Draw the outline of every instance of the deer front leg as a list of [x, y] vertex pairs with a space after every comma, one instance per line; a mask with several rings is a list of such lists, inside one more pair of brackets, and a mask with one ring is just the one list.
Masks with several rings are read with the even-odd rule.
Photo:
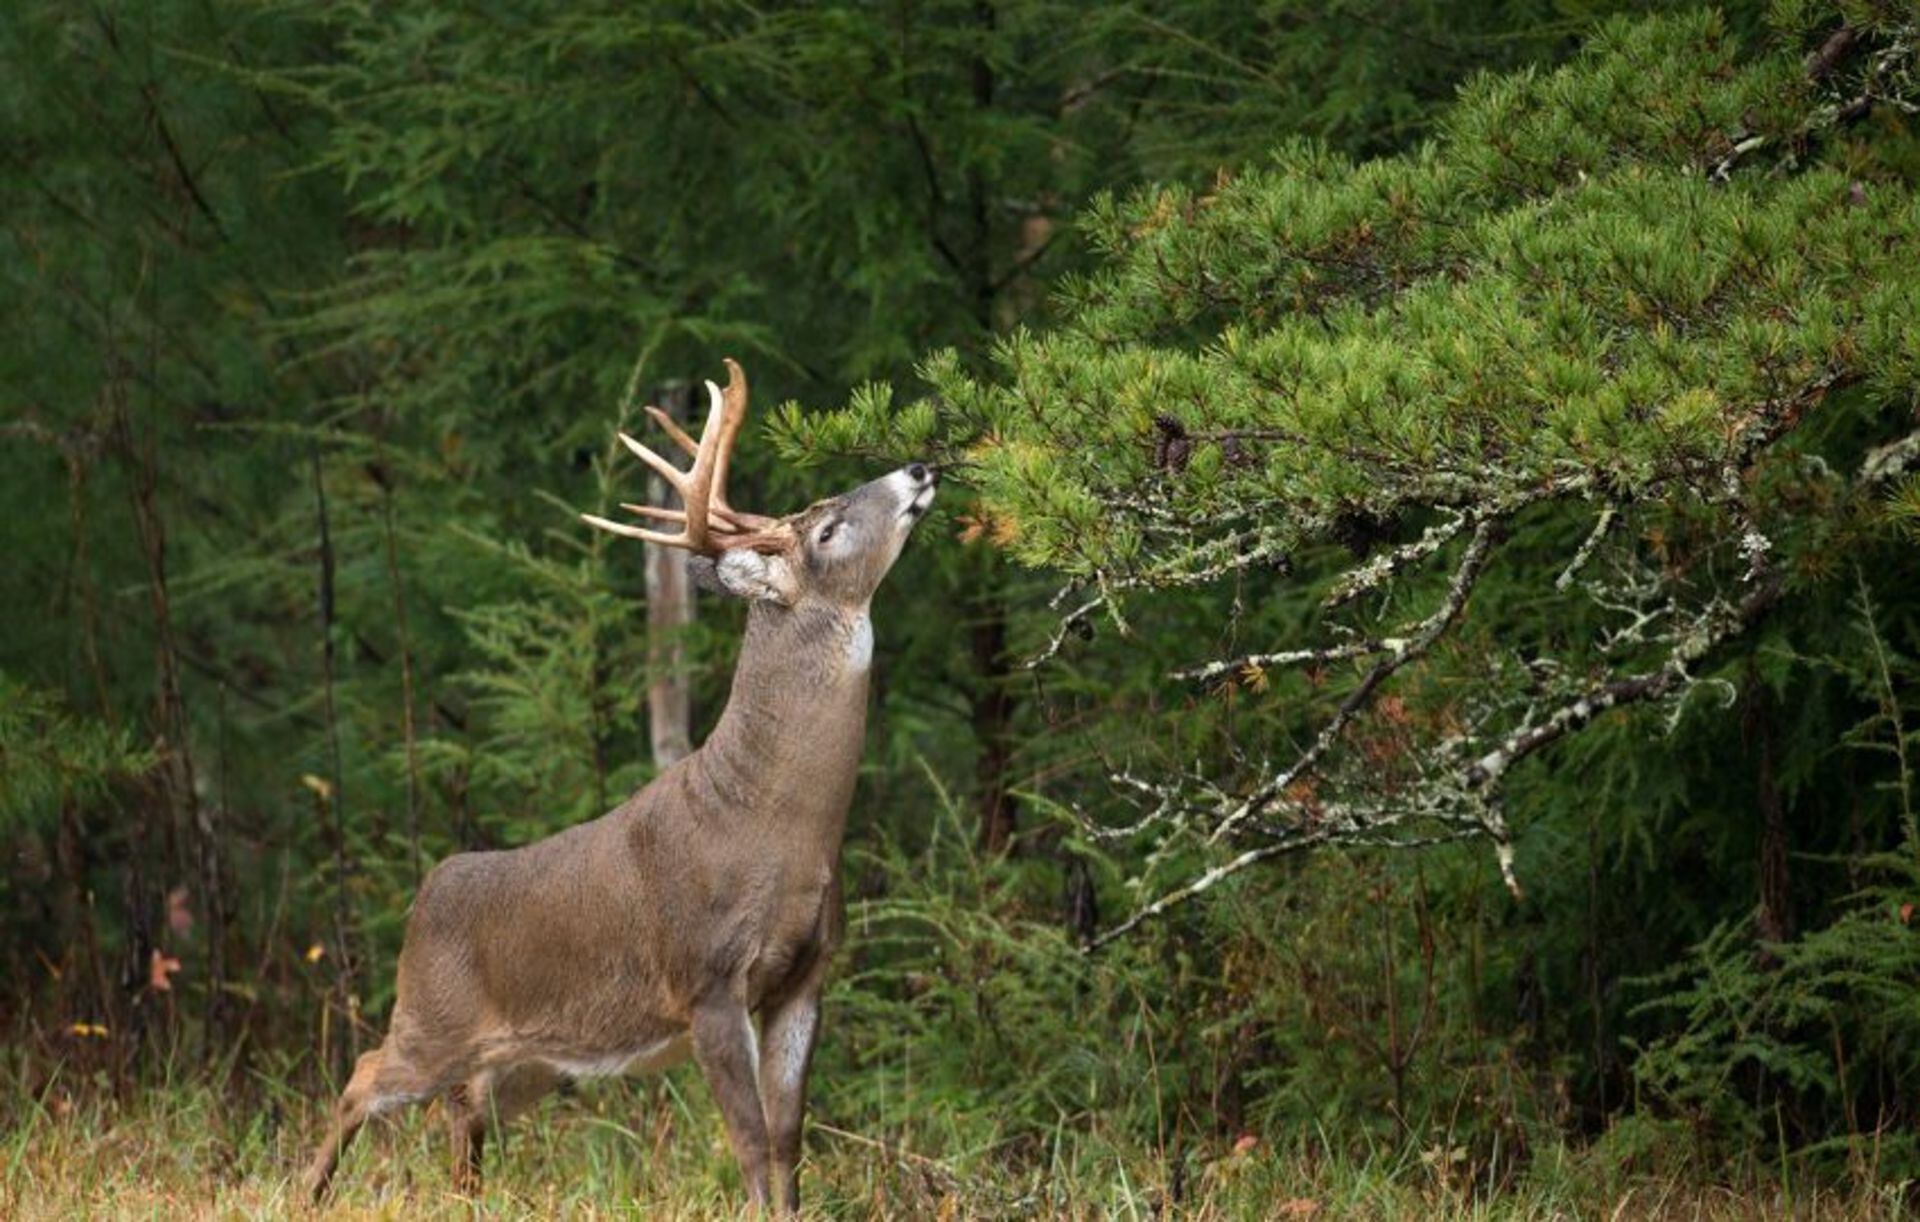
[[739, 1165], [753, 1204], [762, 1211], [768, 1206], [768, 1130], [758, 1089], [759, 1067], [759, 1041], [746, 1006], [729, 997], [709, 1002], [694, 1012], [691, 1028], [694, 1054], [720, 1107], [731, 1147]]
[[818, 1031], [820, 1008], [820, 983], [816, 978], [796, 994], [766, 1011], [759, 1088], [769, 1133], [772, 1158], [772, 1178], [780, 1211], [799, 1212], [798, 1163], [800, 1158], [807, 1074]]

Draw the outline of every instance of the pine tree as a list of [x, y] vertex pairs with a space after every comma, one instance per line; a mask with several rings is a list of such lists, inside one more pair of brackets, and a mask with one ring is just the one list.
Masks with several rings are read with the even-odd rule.
[[[1781, 11], [1771, 48], [1749, 57], [1714, 13], [1611, 24], [1565, 69], [1478, 79], [1429, 143], [1404, 155], [1358, 163], [1308, 142], [1202, 191], [1163, 186], [1099, 204], [1086, 223], [1101, 266], [1063, 291], [1057, 324], [1007, 337], [984, 376], [950, 351], [923, 366], [931, 396], [900, 406], [878, 386], [832, 417], [784, 416], [790, 446], [940, 453], [983, 493], [985, 527], [1019, 563], [1059, 573], [1061, 619], [1037, 654], [1051, 659], [1100, 623], [1121, 636], [1168, 598], [1237, 582], [1234, 608], [1191, 642], [1171, 682], [1243, 697], [1245, 732], [1195, 767], [1181, 737], [1114, 776], [1146, 809], [1127, 831], [1208, 850], [1106, 935], [1122, 932], [1257, 862], [1310, 845], [1486, 838], [1517, 893], [1508, 792], [1525, 763], [1625, 706], [1661, 704], [1673, 719], [1716, 704], [1731, 643], [1842, 565], [1887, 557], [1915, 493], [1914, 387], [1920, 367], [1920, 211], [1913, 191], [1916, 29], [1903, 15], [1808, 5]], [[1290, 614], [1248, 649], [1239, 607], [1287, 599]]]

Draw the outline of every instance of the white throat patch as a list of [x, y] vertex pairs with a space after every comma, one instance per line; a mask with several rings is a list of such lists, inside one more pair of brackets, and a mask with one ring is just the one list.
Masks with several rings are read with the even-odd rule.
[[873, 631], [870, 618], [865, 612], [854, 617], [846, 642], [846, 665], [851, 671], [864, 672], [870, 668], [873, 649]]

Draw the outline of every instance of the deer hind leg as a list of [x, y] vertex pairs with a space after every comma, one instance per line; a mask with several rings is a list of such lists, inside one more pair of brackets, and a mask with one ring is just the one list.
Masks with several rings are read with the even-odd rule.
[[452, 1154], [454, 1191], [465, 1196], [478, 1196], [483, 1184], [482, 1167], [488, 1134], [543, 1096], [557, 1083], [558, 1074], [541, 1064], [527, 1064], [478, 1074], [448, 1092], [446, 1099]]
[[424, 1086], [411, 1067], [397, 1057], [388, 1043], [359, 1057], [353, 1074], [335, 1105], [329, 1131], [304, 1176], [304, 1189], [309, 1200], [317, 1203], [326, 1196], [340, 1157], [367, 1119], [397, 1102], [410, 1102], [424, 1094]]
[[483, 1073], [451, 1088], [444, 1097], [452, 1155], [452, 1180], [454, 1191], [461, 1196], [477, 1196], [481, 1188], [483, 1160], [488, 1116], [489, 1075]]

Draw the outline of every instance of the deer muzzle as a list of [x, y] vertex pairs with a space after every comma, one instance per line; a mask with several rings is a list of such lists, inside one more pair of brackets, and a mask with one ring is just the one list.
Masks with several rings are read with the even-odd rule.
[[900, 515], [910, 521], [917, 520], [931, 505], [937, 489], [937, 476], [926, 464], [917, 462], [898, 470], [885, 477], [886, 482], [892, 486], [901, 505]]

